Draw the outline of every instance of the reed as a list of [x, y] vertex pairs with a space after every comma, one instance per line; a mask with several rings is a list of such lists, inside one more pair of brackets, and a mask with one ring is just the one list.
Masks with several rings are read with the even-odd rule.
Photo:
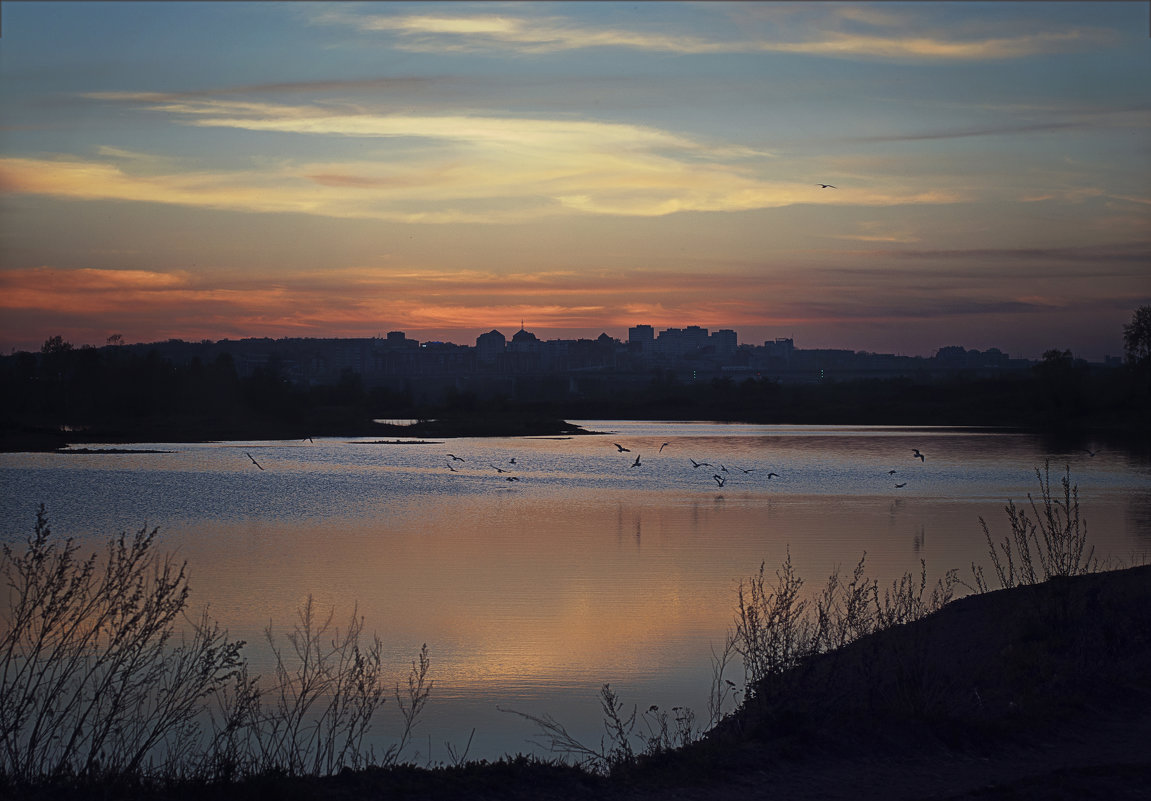
[[157, 528], [113, 537], [104, 552], [82, 557], [77, 542], [53, 534], [42, 504], [24, 547], [2, 546], [0, 573], [5, 595], [0, 613], [0, 786], [64, 781], [78, 783], [155, 780], [231, 781], [263, 773], [322, 776], [350, 768], [399, 764], [433, 688], [426, 644], [412, 663], [405, 687], [397, 680], [391, 688], [403, 721], [399, 741], [377, 755], [366, 739], [388, 694], [380, 638], [366, 638], [364, 620], [354, 608], [345, 626], [334, 626], [334, 612], [320, 617], [311, 596], [300, 608], [285, 645], [269, 623], [265, 636], [276, 662], [272, 677], [251, 676], [241, 641], [233, 641], [205, 611], [191, 618], [186, 565], [156, 552]]
[[[1071, 483], [1069, 465], [1060, 481], [1061, 492], [1054, 492], [1051, 487], [1050, 461], [1046, 461], [1042, 472], [1035, 470], [1039, 485], [1038, 501], [1030, 492], [1027, 496], [1032, 515], [1009, 499], [1005, 507], [1011, 531], [996, 542], [984, 517], [978, 518], [986, 540], [989, 557], [1001, 589], [1037, 584], [1051, 579], [1081, 575], [1099, 571], [1100, 567], [1092, 546], [1088, 544], [1087, 524], [1080, 514], [1078, 486]], [[972, 563], [971, 568], [975, 589], [981, 593], [991, 590], [982, 567]]]

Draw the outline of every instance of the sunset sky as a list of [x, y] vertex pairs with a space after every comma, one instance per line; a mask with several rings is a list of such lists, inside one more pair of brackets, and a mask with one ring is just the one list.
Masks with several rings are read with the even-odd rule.
[[37, 349], [50, 335], [97, 346], [118, 332], [126, 342], [254, 337], [365, 337], [402, 329], [412, 338], [472, 344], [482, 331], [527, 328], [545, 339], [607, 334], [626, 340], [628, 326], [735, 328], [743, 344], [790, 336], [800, 348], [833, 347], [924, 356], [951, 344], [1033, 358], [1054, 347], [1094, 360], [1122, 353], [1122, 326], [1151, 296], [1151, 13], [1147, 2], [918, 3], [648, 2], [541, 3], [3, 2], [0, 20], [0, 350]]

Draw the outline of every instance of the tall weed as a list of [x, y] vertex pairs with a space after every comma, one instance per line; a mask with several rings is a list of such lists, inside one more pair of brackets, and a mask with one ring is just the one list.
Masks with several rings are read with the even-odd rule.
[[[1039, 484], [1039, 500], [1027, 493], [1032, 516], [1009, 499], [1005, 508], [1012, 531], [996, 543], [985, 519], [979, 518], [985, 537], [991, 562], [1000, 587], [1005, 588], [1037, 584], [1055, 578], [1082, 575], [1099, 571], [1099, 563], [1088, 541], [1086, 521], [1080, 515], [1077, 485], [1071, 483], [1069, 465], [1060, 481], [1061, 492], [1057, 494], [1051, 489], [1050, 464], [1047, 460], [1043, 472], [1035, 471]], [[976, 591], [985, 592], [991, 590], [982, 567], [972, 563], [971, 568]]]
[[311, 596], [300, 608], [285, 648], [268, 625], [266, 637], [276, 663], [271, 680], [250, 675], [240, 641], [233, 641], [206, 613], [188, 618], [189, 590], [185, 566], [155, 552], [156, 529], [117, 535], [103, 552], [82, 558], [78, 543], [53, 536], [42, 504], [33, 531], [21, 549], [4, 544], [0, 558], [4, 597], [0, 612], [0, 781], [28, 783], [67, 778], [82, 782], [94, 779], [159, 777], [227, 781], [266, 771], [324, 776], [348, 767], [398, 763], [433, 688], [426, 644], [413, 664], [405, 689], [396, 681], [393, 692], [403, 720], [400, 741], [379, 755], [366, 743], [376, 713], [388, 695], [378, 638], [365, 639], [363, 619], [354, 609], [345, 627], [333, 626], [333, 614], [320, 618]]

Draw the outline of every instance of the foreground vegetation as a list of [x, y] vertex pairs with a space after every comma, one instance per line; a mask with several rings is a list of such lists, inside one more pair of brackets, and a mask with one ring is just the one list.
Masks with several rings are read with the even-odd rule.
[[[364, 636], [364, 621], [354, 613], [342, 628], [308, 601], [282, 639], [270, 626], [265, 635], [276, 659], [273, 677], [250, 677], [239, 644], [203, 615], [181, 627], [190, 597], [184, 567], [154, 552], [154, 530], [114, 539], [105, 554], [81, 559], [76, 544], [53, 536], [42, 509], [22, 551], [5, 546], [0, 570], [7, 589], [0, 646], [0, 787], [8, 797], [235, 797], [357, 798], [373, 796], [562, 798], [689, 797], [790, 797], [816, 776], [842, 781], [819, 797], [920, 797], [971, 785], [973, 772], [1031, 764], [1032, 779], [1014, 797], [1023, 798], [1047, 781], [1107, 789], [1107, 797], [1137, 797], [1151, 777], [1151, 751], [1139, 734], [1151, 726], [1151, 566], [1106, 573], [1090, 546], [1069, 472], [1052, 488], [1049, 468], [1037, 473], [1039, 492], [1024, 507], [1008, 503], [1005, 535], [981, 519], [993, 572], [973, 564], [968, 580], [952, 570], [930, 585], [925, 566], [886, 585], [867, 577], [865, 556], [847, 577], [836, 570], [817, 593], [807, 592], [788, 555], [774, 572], [763, 566], [739, 585], [729, 639], [715, 656], [712, 692], [706, 719], [685, 708], [637, 710], [605, 684], [601, 692], [605, 733], [599, 743], [581, 743], [551, 716], [517, 713], [534, 724], [549, 757], [508, 757], [494, 764], [470, 762], [453, 752], [453, 765], [416, 767], [405, 750], [433, 688], [427, 647], [412, 662], [404, 680], [386, 680], [379, 640]], [[1086, 729], [1130, 738], [1123, 758], [1086, 777], [1049, 776], [1068, 754], [1090, 750], [1068, 734]], [[381, 754], [365, 746], [366, 737], [386, 701], [399, 711], [397, 742]], [[891, 768], [871, 795], [851, 777], [874, 774], [876, 758]], [[936, 786], [906, 772], [927, 757]], [[1027, 764], [1028, 750], [1042, 743], [1052, 751]], [[737, 662], [743, 666], [740, 682], [727, 675]]]

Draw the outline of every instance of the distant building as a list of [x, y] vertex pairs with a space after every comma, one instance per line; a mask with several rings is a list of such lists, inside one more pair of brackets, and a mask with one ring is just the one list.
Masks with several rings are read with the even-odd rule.
[[708, 329], [693, 325], [684, 329], [670, 328], [660, 332], [656, 340], [656, 350], [662, 355], [672, 357], [683, 357], [697, 352], [708, 346]]
[[738, 337], [734, 330], [726, 329], [722, 329], [714, 332], [710, 335], [710, 342], [717, 356], [732, 356], [736, 351], [738, 343]]
[[506, 337], [496, 329], [476, 337], [476, 351], [477, 361], [483, 364], [493, 364], [501, 354], [505, 353], [506, 345]]
[[508, 347], [508, 351], [521, 353], [528, 352], [534, 352], [538, 350], [540, 346], [540, 341], [536, 335], [525, 330], [521, 324], [521, 329], [513, 335], [511, 343]]
[[628, 336], [628, 342], [631, 347], [638, 350], [642, 353], [649, 353], [653, 349], [655, 336], [653, 326], [642, 324], [629, 328]]
[[417, 349], [419, 346], [419, 341], [406, 338], [405, 333], [400, 331], [387, 332], [385, 343], [385, 349], [392, 350]]
[[765, 341], [763, 346], [765, 355], [769, 358], [774, 359], [780, 359], [786, 363], [790, 361], [795, 351], [794, 342], [793, 338], [777, 338], [772, 341]]

